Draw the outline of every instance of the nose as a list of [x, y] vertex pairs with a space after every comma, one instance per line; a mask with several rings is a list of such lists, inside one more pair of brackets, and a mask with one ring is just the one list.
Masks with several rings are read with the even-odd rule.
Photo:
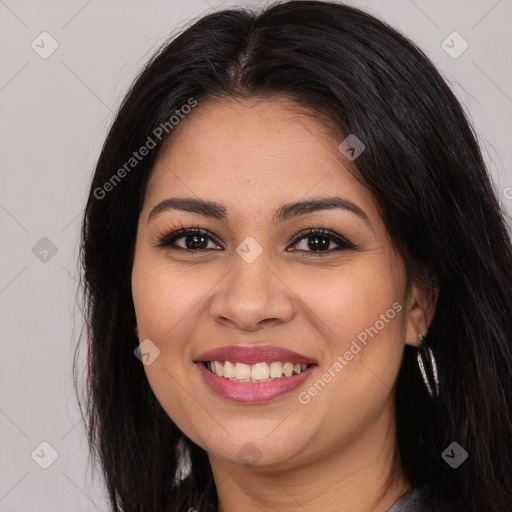
[[238, 330], [253, 331], [275, 324], [289, 322], [293, 317], [295, 313], [292, 289], [279, 277], [277, 269], [272, 268], [271, 263], [264, 252], [252, 263], [247, 262], [237, 254], [233, 255], [233, 263], [230, 269], [214, 289], [214, 295], [210, 305], [210, 313], [213, 319], [225, 326], [237, 328]]

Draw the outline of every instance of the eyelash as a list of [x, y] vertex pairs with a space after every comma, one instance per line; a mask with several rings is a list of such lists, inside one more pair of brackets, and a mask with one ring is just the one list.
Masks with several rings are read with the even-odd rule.
[[[331, 254], [334, 252], [344, 250], [356, 250], [355, 246], [339, 234], [321, 226], [316, 228], [312, 227], [297, 234], [289, 244], [295, 245], [303, 239], [318, 236], [329, 239], [335, 242], [339, 247], [325, 251], [309, 251], [301, 250], [293, 251], [298, 253], [304, 257], [314, 257]], [[202, 235], [208, 238], [216, 244], [220, 246], [220, 242], [207, 231], [199, 228], [199, 226], [191, 228], [186, 228], [181, 224], [181, 228], [170, 231], [163, 231], [159, 233], [157, 243], [152, 245], [158, 248], [165, 248], [173, 250], [180, 250], [190, 252], [201, 252], [214, 250], [218, 249], [187, 249], [173, 245], [179, 238], [183, 238], [187, 235]]]

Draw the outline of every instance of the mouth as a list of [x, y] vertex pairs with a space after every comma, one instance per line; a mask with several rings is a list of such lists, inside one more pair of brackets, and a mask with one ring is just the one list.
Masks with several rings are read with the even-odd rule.
[[211, 350], [198, 357], [194, 362], [208, 385], [213, 391], [227, 399], [239, 402], [265, 402], [279, 397], [290, 392], [296, 388], [313, 373], [318, 364], [315, 360], [289, 350], [274, 346], [249, 347], [245, 346], [230, 346]]

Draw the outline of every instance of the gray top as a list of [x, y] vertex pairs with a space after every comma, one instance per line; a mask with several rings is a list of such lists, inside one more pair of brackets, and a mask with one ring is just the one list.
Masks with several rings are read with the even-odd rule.
[[412, 487], [397, 500], [387, 512], [424, 512], [426, 509], [426, 499], [428, 492], [427, 486], [416, 487]]

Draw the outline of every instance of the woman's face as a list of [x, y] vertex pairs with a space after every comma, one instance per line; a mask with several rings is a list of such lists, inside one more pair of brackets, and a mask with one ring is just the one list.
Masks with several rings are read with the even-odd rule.
[[[299, 114], [295, 104], [282, 98], [249, 102], [230, 100], [200, 104], [175, 130], [171, 143], [162, 149], [147, 188], [138, 226], [132, 285], [139, 337], [146, 360], [145, 370], [152, 389], [165, 411], [185, 434], [209, 453], [210, 458], [234, 463], [298, 465], [341, 450], [380, 444], [394, 423], [393, 389], [405, 343], [417, 344], [418, 332], [425, 334], [427, 325], [416, 286], [407, 291], [404, 263], [394, 251], [371, 193], [346, 170], [338, 145], [343, 141], [328, 137], [328, 129], [313, 117]], [[177, 197], [218, 204], [226, 214], [214, 216], [212, 207], [192, 212], [161, 203]], [[158, 246], [163, 236], [181, 228], [199, 228], [207, 234], [181, 236], [166, 246]], [[331, 208], [286, 205], [338, 197]], [[215, 358], [228, 377], [212, 374], [203, 361]], [[255, 382], [234, 382], [228, 375], [255, 378]], [[228, 352], [204, 357], [205, 352], [228, 346]], [[313, 235], [306, 231], [320, 227], [334, 234]], [[270, 346], [278, 348], [260, 352], [250, 350]], [[295, 376], [300, 364], [308, 365], [306, 370]], [[296, 355], [283, 354], [280, 349], [292, 350]]]

